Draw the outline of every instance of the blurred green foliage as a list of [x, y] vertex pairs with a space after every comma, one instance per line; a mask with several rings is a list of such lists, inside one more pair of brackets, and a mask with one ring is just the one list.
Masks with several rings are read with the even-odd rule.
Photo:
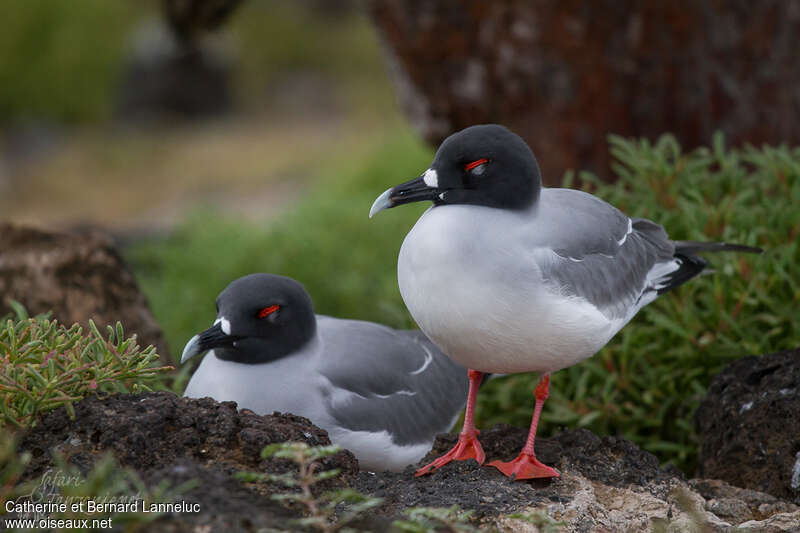
[[[674, 239], [719, 240], [762, 246], [767, 252], [759, 256], [727, 253], [708, 256], [716, 270], [662, 297], [650, 305], [592, 359], [554, 374], [550, 397], [543, 414], [542, 434], [554, 433], [562, 427], [588, 427], [599, 434], [622, 435], [691, 473], [694, 467], [697, 441], [691, 418], [712, 377], [730, 360], [754, 353], [761, 354], [800, 345], [796, 316], [800, 287], [793, 273], [800, 260], [796, 238], [800, 229], [796, 208], [800, 203], [800, 150], [785, 148], [727, 150], [721, 137], [716, 137], [712, 146], [684, 154], [672, 136], [664, 136], [656, 142], [610, 138], [619, 182], [607, 185], [589, 174], [580, 176], [584, 187], [633, 216], [650, 218], [665, 226]], [[187, 340], [214, 321], [214, 297], [233, 279], [252, 272], [275, 272], [301, 281], [312, 295], [317, 313], [382, 322], [395, 327], [413, 326], [396, 287], [396, 258], [402, 239], [426, 206], [414, 205], [382, 212], [374, 221], [366, 217], [371, 203], [384, 189], [418, 175], [429, 164], [433, 153], [405, 133], [389, 140], [367, 160], [339, 163], [307, 190], [299, 203], [268, 227], [218, 217], [213, 211], [196, 215], [165, 241], [140, 244], [128, 252], [176, 357]], [[520, 374], [489, 381], [479, 396], [478, 421], [484, 425], [505, 422], [527, 427], [532, 411], [535, 376]], [[575, 177], [570, 173], [564, 179], [569, 186]]]
[[0, 34], [0, 122], [42, 118], [56, 121], [71, 122], [101, 119], [111, 112], [116, 80], [121, 72], [126, 35], [132, 27], [134, 14], [140, 10], [135, 2], [96, 0], [73, 0], [66, 2], [47, 0], [4, 0], [3, 5], [3, 22]]
[[325, 81], [329, 90], [345, 98], [356, 99], [361, 107], [367, 102], [379, 101], [382, 105], [393, 96], [374, 30], [366, 16], [360, 9], [324, 10], [305, 2], [251, 2], [243, 4], [230, 23], [230, 32], [238, 38], [240, 62], [237, 71], [237, 86], [243, 102], [253, 103], [265, 97], [267, 88], [280, 77], [299, 72], [311, 73]]
[[13, 501], [22, 496], [29, 493], [35, 487], [35, 483], [30, 481], [18, 483], [32, 457], [30, 452], [18, 452], [18, 446], [19, 436], [13, 431], [3, 431], [0, 435], [0, 516], [6, 513], [6, 501]]
[[[93, 0], [72, 0], [65, 2], [46, 0], [6, 0], [3, 4], [4, 21], [0, 35], [0, 124], [30, 120], [40, 120], [65, 123], [84, 123], [106, 120], [112, 115], [123, 72], [133, 50], [133, 34], [144, 25], [162, 17], [160, 3], [154, 0], [119, 1]], [[390, 93], [376, 38], [365, 15], [358, 9], [326, 10], [312, 2], [273, 2], [252, 1], [242, 3], [223, 29], [235, 59], [233, 84], [240, 108], [250, 109], [267, 106], [272, 85], [281, 77], [297, 72], [313, 72], [327, 82], [334, 97], [385, 104]]]
[[454, 533], [477, 533], [482, 530], [471, 524], [473, 519], [474, 511], [464, 511], [457, 504], [447, 508], [419, 507], [412, 507], [404, 510], [405, 519], [396, 520], [391, 524], [400, 531], [407, 533], [435, 533], [439, 531], [446, 531]]

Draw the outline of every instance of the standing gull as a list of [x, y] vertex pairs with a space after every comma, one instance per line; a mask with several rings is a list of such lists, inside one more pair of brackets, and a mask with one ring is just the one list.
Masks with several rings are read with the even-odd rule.
[[631, 218], [595, 196], [577, 190], [542, 187], [538, 165], [532, 151], [520, 137], [500, 125], [478, 125], [448, 136], [439, 148], [431, 165], [420, 177], [388, 189], [375, 200], [369, 217], [384, 209], [416, 201], [432, 201], [434, 205], [423, 214], [403, 241], [398, 260], [398, 286], [410, 313], [429, 338], [450, 357], [469, 368], [469, 389], [464, 426], [454, 449], [416, 472], [423, 475], [452, 461], [473, 458], [482, 464], [485, 458], [474, 423], [475, 398], [483, 373], [541, 372], [529, 435], [520, 455], [510, 462], [490, 462], [512, 479], [558, 477], [558, 472], [535, 459], [534, 441], [541, 410], [549, 392], [550, 373], [582, 361], [597, 352], [642, 308], [660, 295], [698, 275], [708, 264], [696, 253], [729, 250], [760, 253], [758, 248], [722, 243], [704, 243], [670, 240], [661, 225], [645, 219]]
[[181, 363], [203, 352], [209, 351], [192, 377], [184, 395], [195, 398], [208, 396], [220, 401], [236, 401], [239, 407], [263, 414], [281, 411], [304, 416], [329, 433], [331, 441], [348, 449], [358, 458], [360, 467], [369, 470], [399, 470], [420, 460], [430, 449], [436, 434], [450, 430], [463, 407], [468, 385], [462, 367], [444, 355], [420, 331], [399, 331], [372, 322], [338, 319], [314, 314], [310, 297], [301, 284], [289, 278], [268, 274], [251, 274], [232, 282], [217, 298], [217, 317], [212, 327], [190, 339], [183, 351]]

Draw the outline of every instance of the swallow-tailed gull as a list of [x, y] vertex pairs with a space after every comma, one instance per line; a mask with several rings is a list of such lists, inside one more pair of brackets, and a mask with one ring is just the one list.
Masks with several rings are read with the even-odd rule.
[[232, 282], [217, 298], [217, 317], [212, 327], [192, 338], [184, 349], [181, 362], [209, 350], [185, 389], [188, 397], [211, 397], [219, 401], [232, 401], [257, 413], [288, 412], [306, 417], [329, 433], [331, 440], [353, 452], [363, 470], [399, 470], [420, 460], [431, 448], [435, 435], [451, 429], [463, 407], [468, 385], [465, 369], [444, 355], [419, 331], [401, 331], [370, 322], [339, 319], [314, 314], [311, 298], [301, 284], [289, 278], [268, 274], [251, 274]]
[[729, 250], [756, 252], [760, 249], [724, 243], [702, 243], [670, 240], [661, 225], [645, 219], [629, 217], [596, 196], [576, 190], [542, 187], [538, 164], [529, 146], [518, 136], [500, 125], [478, 125], [453, 134], [441, 144], [430, 167], [420, 177], [388, 189], [375, 200], [369, 217], [384, 209], [412, 202], [432, 201], [434, 205], [422, 215], [403, 241], [398, 260], [398, 279], [401, 295], [420, 328], [443, 352], [469, 369], [470, 388], [463, 430], [455, 449], [416, 472], [421, 476], [453, 460], [475, 459], [482, 464], [485, 458], [473, 420], [475, 397], [483, 373], [541, 372], [529, 435], [521, 454], [511, 462], [490, 462], [512, 479], [559, 476], [556, 471], [535, 459], [534, 442], [539, 417], [549, 389], [550, 373], [582, 361], [597, 352], [644, 306], [661, 294], [697, 276], [708, 264], [696, 253]]

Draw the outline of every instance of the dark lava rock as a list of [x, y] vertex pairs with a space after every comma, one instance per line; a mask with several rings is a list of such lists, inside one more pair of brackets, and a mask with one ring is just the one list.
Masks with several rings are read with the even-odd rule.
[[102, 331], [106, 324], [122, 322], [128, 335], [136, 334], [138, 342], [143, 348], [152, 344], [163, 357], [168, 353], [162, 331], [156, 323], [145, 298], [132, 275], [123, 262], [109, 238], [97, 232], [85, 234], [72, 234], [38, 230], [33, 228], [0, 223], [0, 317], [9, 311], [8, 302], [14, 300], [21, 302], [32, 315], [52, 311], [54, 317], [67, 326], [77, 322], [85, 327], [92, 318]]
[[[572, 430], [549, 439], [536, 439], [539, 459], [560, 469], [560, 479], [512, 482], [492, 467], [480, 467], [473, 461], [453, 462], [431, 475], [413, 478], [414, 466], [401, 473], [358, 472], [356, 460], [347, 450], [321, 461], [320, 470], [340, 469], [342, 474], [315, 486], [315, 492], [348, 487], [384, 499], [384, 504], [350, 525], [364, 531], [397, 531], [391, 523], [411, 506], [446, 507], [456, 504], [462, 509], [475, 511], [472, 524], [507, 531], [538, 531], [508, 514], [512, 512], [533, 513], [552, 522], [563, 521], [563, 530], [598, 533], [613, 531], [651, 531], [656, 524], [669, 525], [669, 531], [703, 530], [712, 532], [797, 531], [800, 526], [800, 510], [792, 504], [754, 491], [734, 488], [717, 481], [697, 480], [690, 486], [674, 472], [660, 467], [655, 457], [621, 438], [600, 438], [586, 430]], [[85, 473], [108, 451], [123, 465], [134, 470], [150, 489], [166, 481], [171, 488], [193, 479], [198, 484], [175, 497], [199, 505], [200, 512], [167, 514], [148, 524], [145, 530], [173, 532], [258, 531], [265, 527], [299, 531], [289, 520], [301, 517], [298, 507], [285, 507], [269, 497], [287, 489], [268, 483], [241, 483], [231, 476], [236, 471], [283, 473], [296, 467], [284, 460], [259, 458], [262, 447], [274, 442], [301, 441], [313, 446], [329, 444], [327, 433], [300, 416], [276, 414], [261, 417], [247, 410], [237, 411], [235, 403], [182, 398], [166, 392], [87, 398], [75, 404], [75, 419], [70, 419], [63, 408], [46, 414], [24, 437], [19, 446], [33, 456], [23, 479], [35, 478], [54, 466], [54, 451]], [[524, 429], [498, 425], [483, 432], [481, 438], [488, 459], [511, 459], [517, 454], [527, 436]], [[456, 442], [456, 435], [441, 435], [425, 462], [446, 451]]]
[[[640, 449], [628, 440], [611, 437], [600, 438], [584, 428], [562, 433], [552, 438], [537, 438], [536, 445], [538, 459], [562, 472], [562, 478], [555, 480], [536, 480], [511, 482], [498, 470], [492, 467], [480, 466], [474, 461], [454, 461], [432, 474], [417, 478], [412, 477], [416, 467], [410, 467], [401, 473], [386, 472], [379, 474], [361, 472], [355, 483], [357, 489], [367, 493], [386, 498], [386, 512], [399, 512], [406, 507], [417, 506], [447, 507], [455, 504], [476, 511], [478, 516], [503, 514], [550, 502], [569, 501], [574, 495], [576, 485], [571, 478], [576, 474], [588, 480], [615, 487], [626, 487], [632, 485], [653, 489], [662, 496], [670, 480], [682, 478], [677, 470], [661, 468], [656, 457]], [[527, 430], [501, 424], [482, 431], [480, 439], [486, 454], [486, 463], [496, 459], [507, 461], [517, 456], [527, 438]], [[445, 434], [437, 437], [433, 450], [422, 460], [419, 466], [426, 464], [451, 449], [457, 441], [457, 434]]]
[[[260, 458], [260, 450], [268, 444], [290, 441], [304, 442], [311, 446], [330, 444], [327, 433], [303, 417], [278, 414], [261, 416], [246, 410], [238, 411], [235, 402], [217, 402], [210, 398], [198, 399], [181, 398], [167, 392], [116, 395], [104, 399], [91, 397], [74, 404], [75, 419], [71, 420], [63, 408], [50, 412], [23, 438], [20, 449], [32, 452], [33, 457], [26, 471], [26, 477], [35, 477], [51, 466], [51, 452], [60, 453], [79, 468], [87, 469], [106, 452], [111, 452], [121, 464], [142, 472], [171, 468], [178, 460], [187, 459], [229, 474], [239, 471], [285, 471], [287, 464], [284, 460], [265, 460]], [[358, 468], [356, 459], [347, 451], [321, 461], [323, 469], [340, 468], [345, 479], [354, 475]]]
[[[238, 411], [234, 402], [219, 403], [209, 398], [199, 399], [180, 398], [166, 391], [136, 395], [119, 395], [106, 398], [88, 398], [74, 404], [76, 418], [72, 421], [63, 408], [50, 412], [24, 436], [19, 449], [32, 453], [32, 459], [25, 472], [24, 479], [36, 478], [55, 466], [52, 454], [57, 453], [85, 473], [107, 452], [111, 452], [121, 465], [135, 470], [147, 487], [153, 488], [165, 481], [173, 488], [193, 479], [195, 487], [177, 495], [180, 500], [199, 504], [200, 513], [165, 514], [149, 525], [151, 531], [257, 531], [264, 527], [288, 528], [288, 520], [298, 517], [297, 511], [285, 507], [270, 498], [271, 493], [288, 490], [266, 482], [245, 484], [233, 478], [233, 474], [240, 471], [283, 473], [297, 467], [284, 459], [261, 459], [260, 450], [268, 444], [289, 441], [305, 442], [311, 446], [330, 444], [327, 433], [300, 416], [278, 414], [260, 416], [246, 410]], [[318, 492], [344, 487], [357, 471], [357, 460], [349, 452], [344, 451], [320, 461], [320, 470], [341, 469], [342, 475], [314, 486]]]
[[672, 131], [685, 149], [708, 143], [714, 131], [723, 130], [727, 141], [736, 144], [800, 142], [800, 63], [796, 59], [796, 36], [800, 30], [800, 12], [797, 3], [768, 0], [754, 4], [751, 0], [658, 2], [627, 0], [556, 0], [487, 2], [483, 0], [384, 0], [367, 4], [386, 48], [403, 106], [416, 128], [435, 145], [452, 132], [477, 123], [499, 122], [523, 136], [537, 154], [548, 154], [540, 160], [545, 180], [556, 185], [567, 168], [587, 169], [608, 176], [609, 160], [606, 138], [609, 132], [629, 137], [654, 137]]
[[699, 473], [701, 477], [721, 479], [733, 485], [763, 492], [800, 504], [800, 349], [757, 357], [751, 356], [734, 362], [715, 377], [704, 400], [696, 412], [695, 420], [702, 443], [699, 455]]

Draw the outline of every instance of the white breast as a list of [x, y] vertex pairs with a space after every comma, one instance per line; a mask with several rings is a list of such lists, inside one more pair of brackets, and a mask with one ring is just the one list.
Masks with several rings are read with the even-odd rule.
[[185, 396], [194, 398], [211, 397], [218, 401], [235, 401], [239, 408], [249, 409], [259, 414], [270, 414], [277, 411], [305, 416], [320, 425], [328, 420], [319, 418], [327, 415], [322, 403], [322, 390], [327, 386], [326, 381], [312, 369], [317, 350], [313, 346], [301, 353], [265, 364], [251, 365], [218, 359], [212, 350], [207, 354], [193, 375], [184, 393]]
[[535, 371], [552, 371], [569, 366], [589, 357], [606, 344], [621, 326], [609, 320], [583, 298], [566, 298], [548, 291], [542, 283], [541, 274], [532, 257], [532, 250], [525, 250], [523, 233], [531, 229], [524, 215], [498, 209], [473, 206], [441, 206], [426, 211], [408, 234], [401, 248], [398, 261], [398, 278], [401, 295], [415, 320], [432, 341], [449, 356], [465, 366], [485, 372], [504, 373]]

